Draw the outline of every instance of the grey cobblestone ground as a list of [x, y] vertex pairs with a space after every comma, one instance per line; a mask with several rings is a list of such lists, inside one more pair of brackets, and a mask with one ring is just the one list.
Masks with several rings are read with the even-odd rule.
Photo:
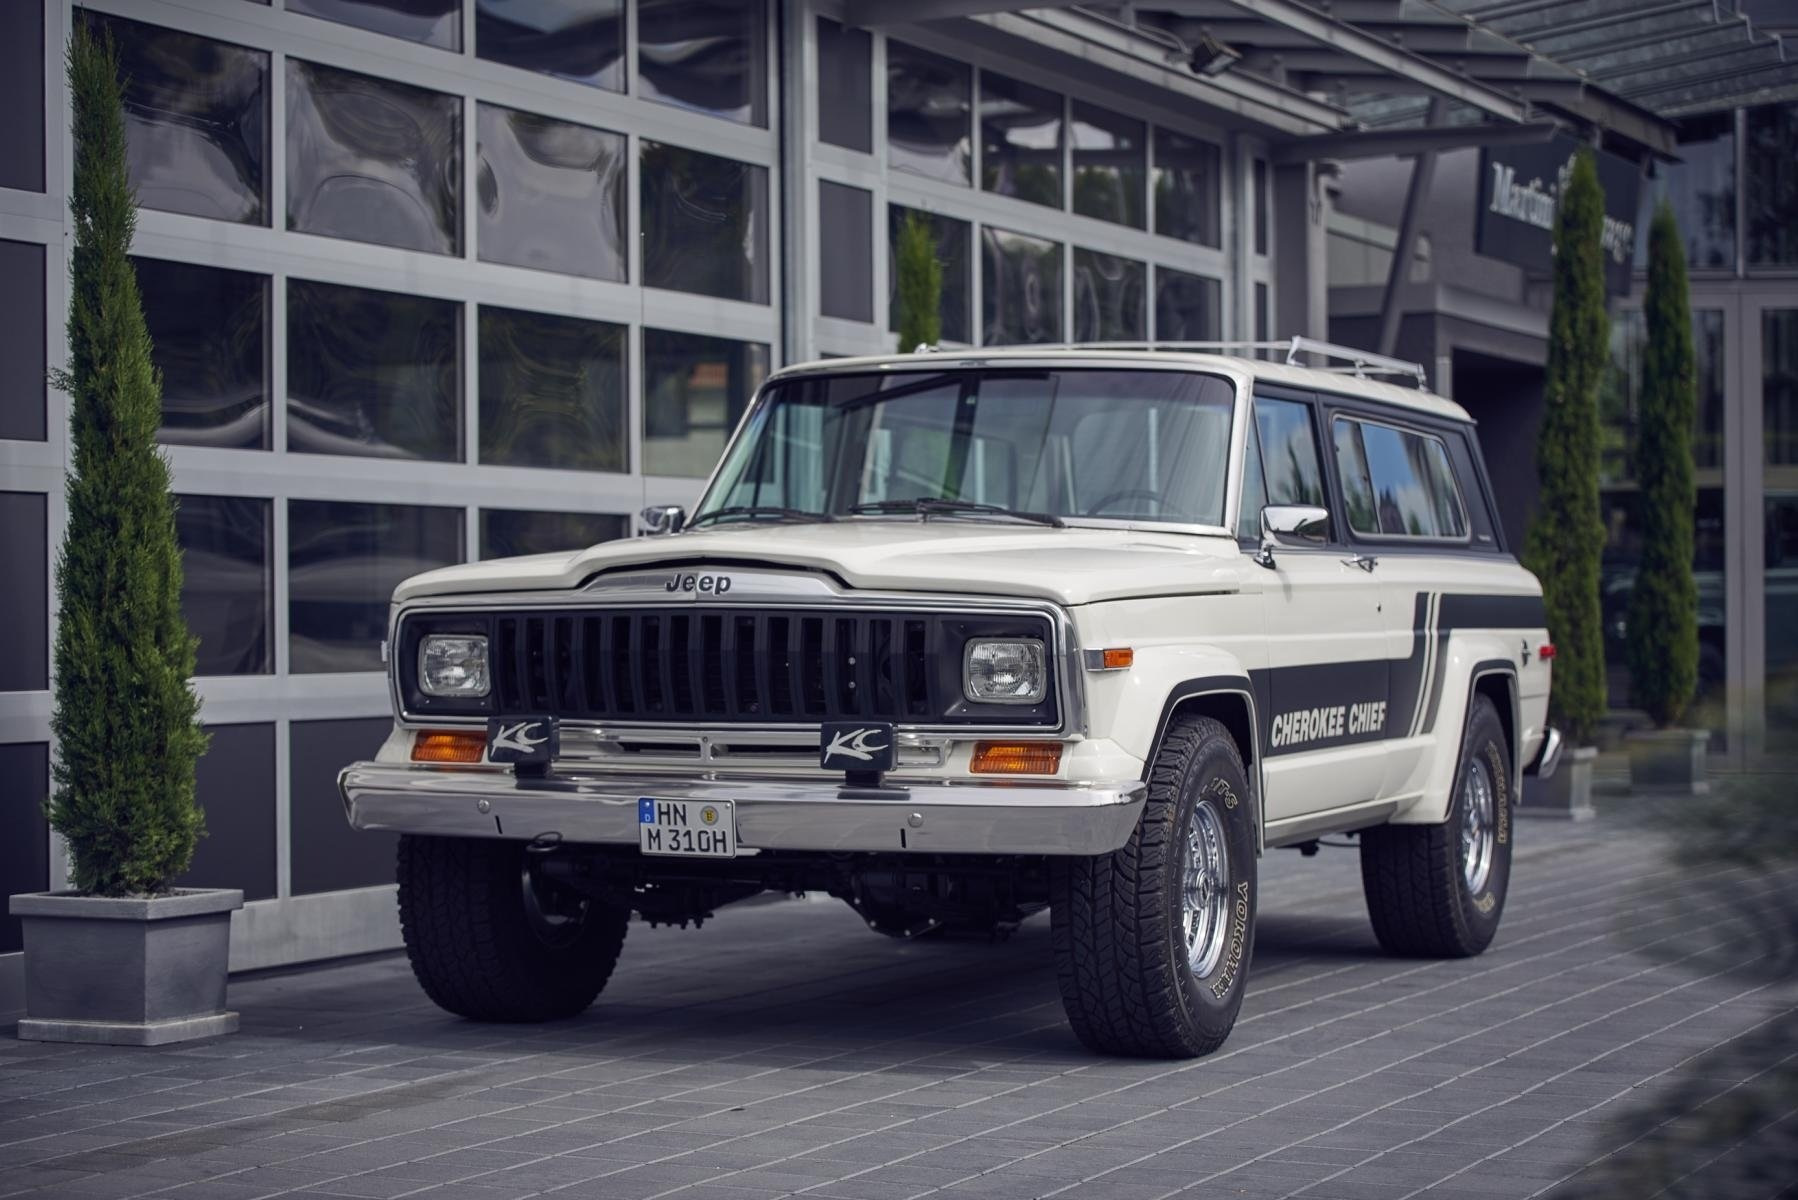
[[1526, 1197], [1549, 1191], [1626, 1141], [1610, 1118], [1681, 1078], [1702, 1097], [1726, 1096], [1769, 1062], [1730, 1053], [1795, 1010], [1789, 990], [1728, 968], [1766, 951], [1751, 944], [1702, 956], [1685, 950], [1705, 913], [1637, 907], [1668, 872], [1656, 843], [1612, 828], [1523, 823], [1509, 910], [1494, 948], [1474, 961], [1398, 961], [1379, 955], [1364, 913], [1353, 852], [1268, 856], [1249, 1000], [1232, 1039], [1218, 1055], [1191, 1063], [1108, 1061], [1085, 1054], [1062, 1024], [1042, 916], [1005, 944], [900, 944], [873, 935], [841, 904], [776, 904], [730, 909], [699, 932], [633, 927], [615, 982], [585, 1019], [539, 1028], [482, 1027], [448, 1018], [425, 1002], [399, 957], [234, 982], [244, 1032], [230, 1039], [161, 1050], [50, 1047], [0, 1039], [0, 1196], [241, 1200], [267, 1196], [494, 1200], [535, 1195], [633, 1200], [1053, 1198], [1274, 1197], [1399, 1200], [1413, 1196]]

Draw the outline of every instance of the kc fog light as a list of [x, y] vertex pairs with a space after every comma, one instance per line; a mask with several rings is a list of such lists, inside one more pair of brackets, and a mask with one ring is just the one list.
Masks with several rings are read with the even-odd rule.
[[1045, 699], [1047, 684], [1046, 653], [1041, 640], [972, 640], [967, 645], [964, 661], [964, 693], [970, 701], [985, 703], [1035, 704]]
[[422, 641], [419, 652], [418, 681], [420, 691], [429, 696], [474, 698], [485, 697], [491, 689], [487, 637], [479, 635], [428, 635]]

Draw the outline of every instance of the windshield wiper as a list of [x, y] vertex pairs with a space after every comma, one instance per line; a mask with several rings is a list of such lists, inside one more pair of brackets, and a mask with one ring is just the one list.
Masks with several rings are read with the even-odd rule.
[[990, 515], [1061, 528], [1066, 524], [1054, 514], [1011, 509], [1001, 506], [941, 497], [923, 497], [915, 499], [899, 499], [863, 502], [850, 507], [849, 512], [856, 515], [873, 514], [914, 513], [926, 517], [933, 515]]
[[688, 523], [688, 528], [694, 528], [709, 522], [731, 519], [755, 520], [760, 519], [772, 519], [798, 523], [819, 522], [830, 522], [836, 519], [831, 514], [781, 506], [739, 505], [709, 511], [698, 515]]

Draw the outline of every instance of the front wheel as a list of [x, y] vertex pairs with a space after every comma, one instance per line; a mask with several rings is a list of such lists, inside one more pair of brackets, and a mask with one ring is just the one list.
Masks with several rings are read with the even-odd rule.
[[1209, 1054], [1225, 1041], [1243, 1001], [1254, 933], [1256, 880], [1253, 798], [1238, 749], [1226, 727], [1211, 718], [1187, 717], [1171, 723], [1152, 763], [1144, 812], [1128, 844], [1110, 855], [1051, 860], [1052, 937], [1061, 994], [1072, 1029], [1086, 1046], [1101, 1053], [1180, 1058]]

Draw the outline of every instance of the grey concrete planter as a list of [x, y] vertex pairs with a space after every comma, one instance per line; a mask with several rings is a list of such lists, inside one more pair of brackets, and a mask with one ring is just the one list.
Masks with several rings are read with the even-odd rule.
[[1518, 809], [1519, 815], [1540, 816], [1578, 821], [1592, 819], [1596, 814], [1592, 801], [1593, 765], [1598, 755], [1598, 748], [1587, 746], [1568, 749], [1561, 756], [1558, 769], [1547, 780], [1525, 776], [1524, 800]]
[[239, 1015], [225, 1010], [231, 912], [243, 906], [241, 890], [181, 890], [154, 898], [105, 898], [66, 893], [37, 893], [11, 896], [10, 913], [21, 919], [24, 933], [25, 1015], [18, 1024], [19, 1039], [149, 1046], [235, 1032]]
[[1703, 794], [1708, 792], [1708, 753], [1710, 734], [1705, 730], [1668, 729], [1638, 731], [1628, 736], [1627, 745], [1632, 791], [1683, 794]]

